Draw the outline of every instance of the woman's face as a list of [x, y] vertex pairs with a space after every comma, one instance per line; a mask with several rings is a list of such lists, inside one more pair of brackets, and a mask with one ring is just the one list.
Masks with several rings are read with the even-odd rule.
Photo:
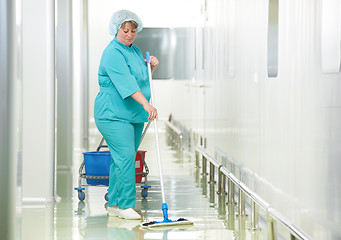
[[116, 37], [118, 41], [125, 45], [130, 46], [133, 42], [136, 36], [137, 30], [130, 22], [126, 22], [118, 31]]

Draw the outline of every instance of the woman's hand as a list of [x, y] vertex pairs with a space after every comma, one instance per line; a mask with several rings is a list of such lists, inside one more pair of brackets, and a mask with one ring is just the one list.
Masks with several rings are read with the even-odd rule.
[[153, 121], [155, 118], [157, 121], [158, 117], [157, 109], [152, 106], [151, 104], [147, 103], [143, 105], [143, 106], [145, 110], [149, 115], [148, 120]]
[[[149, 60], [151, 67], [151, 69], [152, 75], [158, 66], [159, 64], [159, 63], [158, 59], [156, 57], [152, 56], [150, 56]], [[146, 58], [145, 61], [146, 62], [147, 62]]]

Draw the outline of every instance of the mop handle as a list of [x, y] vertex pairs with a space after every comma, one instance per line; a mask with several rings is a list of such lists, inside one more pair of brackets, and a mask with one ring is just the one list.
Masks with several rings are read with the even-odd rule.
[[[164, 191], [163, 178], [161, 160], [160, 151], [158, 137], [158, 131], [157, 122], [155, 118], [154, 120], [154, 128], [156, 145], [157, 155], [158, 164], [159, 168], [159, 172], [161, 189], [162, 198], [162, 202], [165, 203], [165, 196]], [[151, 67], [149, 59], [150, 57], [150, 53], [148, 52], [146, 52], [146, 58], [147, 62], [149, 79], [151, 95], [151, 103], [154, 108], [155, 106], [155, 102], [152, 82], [152, 78]]]

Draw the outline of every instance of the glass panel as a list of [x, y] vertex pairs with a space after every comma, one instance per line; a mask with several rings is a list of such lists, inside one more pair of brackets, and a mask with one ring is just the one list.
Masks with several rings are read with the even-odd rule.
[[172, 78], [177, 79], [190, 79], [194, 76], [195, 60], [195, 28], [176, 28], [172, 29], [168, 28], [144, 28], [135, 38], [134, 45], [138, 46], [144, 56], [147, 51], [152, 55], [157, 57], [160, 63], [152, 78], [159, 79], [168, 79]]
[[153, 79], [168, 79], [172, 77], [172, 72], [173, 68], [172, 64], [172, 60], [174, 52], [171, 42], [171, 28], [145, 28], [137, 34], [134, 43], [134, 45], [138, 46], [142, 53], [145, 58], [145, 52], [150, 52], [150, 54], [158, 58], [159, 62], [161, 63], [156, 70], [153, 75]]

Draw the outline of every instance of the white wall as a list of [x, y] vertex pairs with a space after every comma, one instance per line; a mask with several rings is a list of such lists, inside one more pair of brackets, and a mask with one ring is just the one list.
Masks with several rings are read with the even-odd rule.
[[22, 181], [22, 195], [24, 202], [36, 202], [44, 204], [54, 200], [54, 169], [55, 157], [54, 153], [55, 121], [54, 117], [55, 105], [54, 99], [55, 95], [55, 77], [54, 72], [55, 68], [54, 55], [54, 1], [37, 0], [37, 1], [22, 1], [23, 33], [23, 158]]
[[[208, 150], [213, 156], [217, 149], [221, 150], [230, 158], [238, 162], [242, 167], [241, 179], [271, 205], [315, 239], [339, 239], [341, 235], [339, 227], [341, 223], [341, 165], [340, 161], [341, 125], [341, 95], [340, 72], [322, 73], [321, 48], [322, 3], [327, 1], [318, 0], [290, 1], [279, 1], [279, 61], [277, 78], [268, 78], [267, 73], [267, 31], [268, 1], [230, 0], [207, 0], [207, 14], [202, 15], [204, 31], [198, 25], [197, 32], [197, 75], [195, 83], [189, 88], [187, 83], [178, 83], [177, 89], [183, 89], [182, 94], [189, 94], [188, 99], [192, 99], [192, 121], [188, 122], [188, 116], [182, 107], [182, 101], [173, 102], [172, 112], [176, 120], [182, 122], [207, 138]], [[340, 22], [340, 13], [331, 21]], [[335, 7], [339, 7], [339, 2], [334, 0]], [[334, 52], [339, 53], [341, 49], [337, 48]], [[205, 87], [198, 89], [202, 82]], [[202, 53], [205, 57], [202, 62]]]

